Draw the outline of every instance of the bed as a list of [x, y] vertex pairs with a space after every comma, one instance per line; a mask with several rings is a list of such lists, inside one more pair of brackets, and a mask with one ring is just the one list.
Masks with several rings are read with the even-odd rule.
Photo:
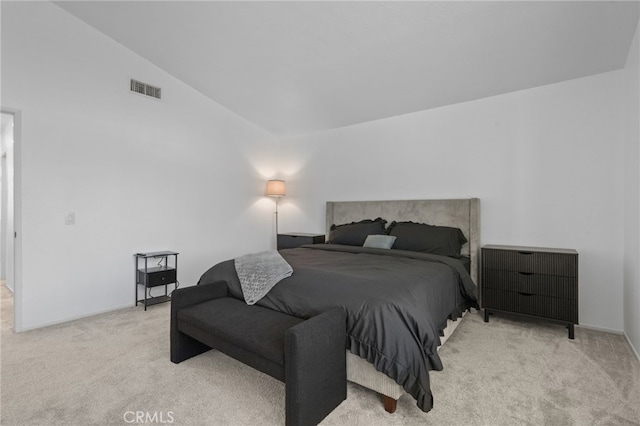
[[[347, 311], [347, 376], [349, 380], [381, 394], [387, 411], [393, 412], [398, 398], [405, 393], [411, 394], [422, 411], [429, 411], [434, 404], [429, 385], [429, 371], [443, 369], [437, 349], [451, 332], [448, 323], [458, 325], [456, 319], [471, 307], [477, 307], [475, 284], [478, 278], [479, 232], [479, 199], [381, 201], [326, 202], [327, 235], [338, 235], [331, 230], [333, 224], [347, 224], [365, 219], [384, 218], [389, 224], [412, 222], [460, 229], [466, 242], [459, 247], [461, 259], [403, 250], [363, 247], [347, 244], [319, 244], [284, 250], [279, 253], [293, 266], [294, 274], [280, 282], [256, 304], [295, 316], [307, 318], [334, 306], [340, 306]], [[226, 281], [231, 295], [242, 299], [242, 291], [232, 260], [215, 265], [202, 275], [199, 284], [220, 280]]]
[[[474, 283], [478, 284], [479, 270], [480, 232], [480, 200], [476, 198], [464, 199], [418, 200], [364, 201], [332, 202], [326, 202], [326, 235], [329, 235], [331, 226], [335, 224], [348, 223], [370, 217], [381, 217], [391, 221], [411, 221], [439, 225], [450, 226], [460, 228], [469, 241], [461, 249], [462, 255], [470, 257], [470, 274]], [[405, 393], [404, 389], [391, 378], [375, 369], [372, 364], [352, 353], [347, 350], [347, 378], [351, 381], [374, 391], [383, 396], [385, 409], [389, 412], [394, 412], [399, 398]], [[441, 339], [443, 345], [460, 323], [459, 321], [448, 320], [448, 324]]]

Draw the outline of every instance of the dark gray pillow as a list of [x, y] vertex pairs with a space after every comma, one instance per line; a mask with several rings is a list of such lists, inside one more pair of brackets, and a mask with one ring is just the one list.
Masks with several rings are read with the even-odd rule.
[[397, 237], [394, 245], [394, 249], [406, 250], [429, 253], [458, 258], [460, 258], [462, 245], [466, 243], [467, 239], [459, 228], [432, 225], [410, 222], [394, 222], [390, 224], [387, 233]]
[[357, 246], [363, 246], [364, 243], [368, 235], [380, 235], [385, 234], [385, 225], [387, 221], [381, 218], [377, 218], [373, 220], [368, 219], [357, 222], [353, 222], [348, 224], [336, 225], [332, 225], [330, 229], [330, 234], [327, 243], [332, 244], [337, 244]]

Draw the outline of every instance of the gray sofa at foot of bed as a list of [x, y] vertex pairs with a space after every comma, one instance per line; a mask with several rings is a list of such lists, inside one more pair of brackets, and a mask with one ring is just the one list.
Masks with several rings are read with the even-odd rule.
[[254, 305], [248, 305], [242, 301], [228, 296], [226, 282], [219, 281], [212, 283], [178, 289], [172, 293], [170, 334], [171, 346], [171, 362], [178, 363], [211, 349], [216, 349], [248, 365], [285, 383], [286, 395], [286, 425], [316, 425], [346, 398], [346, 314], [341, 308], [334, 308], [306, 320]]

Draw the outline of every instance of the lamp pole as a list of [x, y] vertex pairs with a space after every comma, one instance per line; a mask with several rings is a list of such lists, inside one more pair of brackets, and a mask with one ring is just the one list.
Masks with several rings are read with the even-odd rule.
[[275, 210], [275, 215], [276, 241], [277, 243], [278, 227], [278, 212], [279, 196], [275, 196], [275, 201], [276, 205]]

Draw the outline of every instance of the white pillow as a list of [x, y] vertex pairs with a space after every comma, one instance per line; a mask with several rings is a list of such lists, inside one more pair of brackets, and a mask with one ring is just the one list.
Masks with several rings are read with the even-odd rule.
[[362, 247], [380, 248], [385, 249], [390, 249], [393, 245], [397, 237], [388, 235], [368, 235]]

